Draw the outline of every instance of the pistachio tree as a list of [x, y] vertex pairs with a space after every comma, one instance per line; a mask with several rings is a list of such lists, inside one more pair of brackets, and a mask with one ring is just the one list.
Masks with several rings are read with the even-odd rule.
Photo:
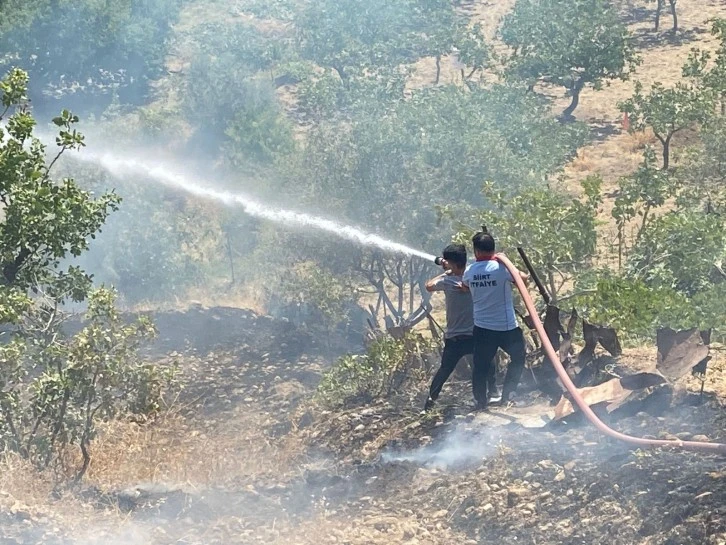
[[[16, 68], [0, 81], [0, 98], [2, 105], [0, 133], [0, 200], [2, 211], [0, 222], [0, 322], [5, 332], [5, 340], [0, 349], [0, 450], [13, 450], [39, 467], [46, 467], [58, 459], [60, 454], [72, 446], [80, 450], [82, 461], [76, 476], [82, 478], [90, 462], [90, 446], [98, 421], [118, 413], [147, 414], [159, 408], [159, 395], [167, 377], [155, 367], [144, 364], [136, 355], [140, 343], [154, 332], [151, 324], [144, 319], [129, 325], [114, 308], [115, 294], [109, 289], [92, 290], [90, 277], [77, 267], [64, 264], [66, 260], [78, 256], [88, 248], [88, 241], [98, 233], [110, 212], [116, 209], [120, 200], [116, 194], [108, 193], [95, 198], [70, 179], [54, 180], [51, 175], [58, 158], [65, 153], [83, 147], [84, 138], [73, 126], [79, 119], [67, 110], [53, 120], [58, 129], [57, 152], [46, 159], [47, 148], [33, 134], [35, 121], [25, 106], [28, 76]], [[88, 300], [87, 322], [79, 333], [69, 337], [62, 326], [66, 317], [62, 305], [68, 299], [76, 301]]]
[[710, 95], [693, 85], [681, 82], [671, 87], [666, 87], [660, 83], [655, 83], [646, 95], [641, 82], [636, 82], [634, 93], [631, 98], [618, 104], [619, 109], [629, 116], [631, 123], [629, 131], [634, 132], [643, 131], [647, 128], [651, 129], [662, 146], [663, 170], [669, 169], [670, 165], [672, 138], [676, 133], [705, 120], [713, 109], [713, 103]]
[[509, 60], [509, 72], [512, 77], [526, 81], [531, 86], [538, 82], [550, 83], [564, 88], [571, 101], [563, 113], [563, 118], [570, 118], [579, 104], [580, 94], [585, 87], [590, 86], [597, 90], [610, 80], [627, 79], [638, 62], [627, 28], [619, 19], [617, 12], [612, 3], [606, 0], [517, 0], [513, 10], [505, 18], [500, 32], [503, 40], [511, 49]]

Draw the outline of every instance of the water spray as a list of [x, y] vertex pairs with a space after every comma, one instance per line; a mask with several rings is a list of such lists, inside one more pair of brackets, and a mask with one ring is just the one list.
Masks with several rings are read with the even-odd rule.
[[217, 201], [228, 206], [240, 207], [247, 215], [287, 225], [295, 225], [320, 230], [365, 246], [373, 246], [392, 253], [416, 257], [439, 264], [437, 257], [357, 228], [306, 213], [266, 205], [242, 193], [218, 190], [193, 177], [177, 172], [168, 166], [158, 161], [144, 160], [108, 153], [83, 152], [85, 153], [73, 156], [77, 159], [99, 165], [113, 175], [118, 176], [130, 175], [150, 178], [165, 186], [183, 191], [200, 198]]

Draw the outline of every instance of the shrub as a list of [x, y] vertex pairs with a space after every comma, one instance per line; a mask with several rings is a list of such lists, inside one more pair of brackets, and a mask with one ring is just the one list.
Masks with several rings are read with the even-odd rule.
[[159, 410], [162, 388], [172, 376], [166, 371], [139, 360], [138, 348], [155, 333], [149, 319], [141, 318], [132, 324], [125, 324], [115, 308], [115, 291], [100, 288], [90, 294], [85, 326], [75, 335], [66, 338], [61, 331], [62, 315], [47, 301], [32, 301], [19, 295], [11, 300], [5, 298], [0, 305], [4, 315], [15, 315], [17, 328], [11, 342], [0, 347], [0, 409], [3, 417], [0, 421], [0, 447], [16, 451], [40, 468], [49, 466], [72, 447], [80, 449], [83, 462], [76, 475], [77, 480], [85, 474], [91, 459], [89, 446], [95, 436], [97, 422], [121, 415], [149, 415]]
[[374, 399], [391, 396], [395, 392], [399, 392], [414, 387], [418, 388], [420, 382], [426, 379], [436, 357], [438, 348], [434, 341], [416, 332], [407, 332], [403, 338], [397, 339], [387, 335], [374, 340], [369, 346], [365, 354], [343, 356], [324, 376], [318, 388], [316, 397], [323, 406], [332, 407], [355, 405], [369, 402]]

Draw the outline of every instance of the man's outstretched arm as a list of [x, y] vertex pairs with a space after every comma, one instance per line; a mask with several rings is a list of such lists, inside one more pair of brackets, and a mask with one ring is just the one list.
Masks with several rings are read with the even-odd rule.
[[447, 275], [447, 273], [443, 273], [429, 280], [425, 284], [425, 288], [427, 292], [434, 292], [443, 290], [443, 280]]

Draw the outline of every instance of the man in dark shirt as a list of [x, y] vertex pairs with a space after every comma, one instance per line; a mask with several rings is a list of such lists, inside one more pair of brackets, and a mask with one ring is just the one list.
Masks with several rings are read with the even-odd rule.
[[465, 246], [460, 244], [451, 244], [444, 249], [443, 254], [442, 266], [446, 272], [426, 282], [426, 290], [430, 292], [444, 291], [446, 306], [446, 324], [445, 341], [440, 368], [434, 377], [430, 387], [429, 396], [423, 409], [427, 411], [432, 408], [444, 384], [451, 374], [462, 357], [473, 352], [473, 342], [472, 331], [474, 325], [472, 299], [469, 292], [461, 288], [462, 276], [467, 264], [467, 254]]

